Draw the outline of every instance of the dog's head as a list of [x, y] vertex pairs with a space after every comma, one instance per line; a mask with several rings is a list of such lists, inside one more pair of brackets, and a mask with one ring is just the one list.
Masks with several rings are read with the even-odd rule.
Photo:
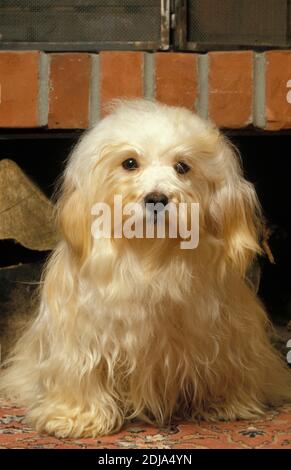
[[253, 186], [244, 179], [235, 149], [212, 123], [203, 120], [193, 113], [186, 109], [143, 100], [119, 101], [114, 103], [109, 114], [84, 136], [73, 153], [66, 169], [62, 194], [59, 205], [59, 211], [61, 230], [70, 247], [77, 256], [84, 257], [90, 251], [91, 237], [90, 226], [92, 222], [91, 209], [96, 202], [104, 202], [112, 206], [115, 195], [121, 195], [123, 204], [137, 203], [145, 216], [145, 204], [159, 203], [160, 208], [169, 203], [199, 203], [200, 211], [200, 237], [213, 237], [223, 245], [226, 259], [230, 260], [243, 274], [255, 254], [260, 251], [258, 240], [260, 228], [260, 209]]

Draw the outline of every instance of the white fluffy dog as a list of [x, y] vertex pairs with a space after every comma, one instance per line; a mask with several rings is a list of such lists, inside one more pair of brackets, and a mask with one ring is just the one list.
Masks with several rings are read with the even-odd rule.
[[[116, 102], [109, 115], [87, 132], [75, 149], [68, 163], [57, 208], [61, 240], [48, 262], [44, 275], [39, 312], [36, 318], [19, 340], [3, 370], [0, 388], [10, 395], [15, 395], [29, 408], [28, 417], [38, 430], [61, 436], [94, 436], [117, 431], [127, 419], [136, 417], [160, 424], [168, 423], [172, 418], [226, 420], [252, 417], [263, 412], [267, 405], [275, 405], [291, 398], [291, 383], [288, 370], [269, 342], [266, 330], [269, 324], [265, 310], [245, 280], [246, 271], [260, 250], [258, 241], [261, 229], [260, 209], [254, 189], [244, 178], [234, 149], [214, 126], [185, 109], [142, 100]], [[160, 202], [195, 202], [200, 204], [200, 241], [196, 250], [180, 249], [180, 238], [144, 239], [94, 239], [91, 234], [92, 217], [91, 208], [98, 200], [112, 204], [114, 194], [121, 194], [124, 202], [137, 202], [142, 205], [152, 193]]]

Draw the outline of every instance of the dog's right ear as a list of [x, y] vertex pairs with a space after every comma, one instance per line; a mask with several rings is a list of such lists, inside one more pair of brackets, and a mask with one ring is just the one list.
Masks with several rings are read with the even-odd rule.
[[86, 201], [80, 190], [75, 187], [66, 187], [63, 192], [57, 204], [57, 213], [58, 225], [62, 236], [75, 257], [80, 263], [84, 260], [89, 252], [91, 244], [91, 239], [90, 222], [91, 218], [89, 209]]
[[254, 186], [245, 179], [234, 147], [224, 138], [222, 138], [220, 150], [218, 157], [223, 177], [221, 183], [214, 188], [210, 202], [207, 216], [208, 228], [211, 234], [224, 242], [225, 250], [225, 256], [240, 272], [244, 277], [247, 270], [257, 254], [261, 254], [262, 252], [259, 242], [261, 237], [263, 220], [260, 204], [258, 200]]

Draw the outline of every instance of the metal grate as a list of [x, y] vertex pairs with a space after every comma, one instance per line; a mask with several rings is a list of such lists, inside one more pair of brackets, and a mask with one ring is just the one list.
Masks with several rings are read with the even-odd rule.
[[212, 45], [215, 47], [232, 45], [233, 46], [272, 46], [287, 46], [287, 0], [187, 0], [187, 33], [188, 48], [203, 48], [203, 46]]
[[152, 47], [161, 48], [165, 47], [166, 37], [163, 27], [165, 26], [165, 15], [170, 15], [164, 5], [170, 2], [159, 0], [25, 0], [0, 0], [0, 48], [6, 48], [11, 45], [15, 48], [27, 48], [40, 47], [46, 49], [85, 49], [89, 50], [101, 48], [131, 48], [135, 49]]
[[[82, 50], [119, 49], [148, 50], [169, 49], [171, 36], [173, 48], [177, 50], [203, 50], [248, 47], [288, 47], [291, 43], [291, 0], [0, 0], [0, 49]], [[170, 35], [170, 17], [172, 30]]]

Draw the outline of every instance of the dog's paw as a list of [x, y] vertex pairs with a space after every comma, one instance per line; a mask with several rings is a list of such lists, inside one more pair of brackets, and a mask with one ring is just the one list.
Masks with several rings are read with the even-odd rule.
[[255, 419], [259, 417], [264, 413], [263, 409], [254, 404], [244, 405], [221, 404], [220, 406], [211, 406], [207, 409], [197, 411], [193, 411], [191, 418], [192, 421], [206, 421], [210, 422], [225, 421], [232, 421], [244, 419]]
[[67, 438], [94, 437], [111, 434], [118, 431], [122, 425], [122, 421], [113, 419], [109, 420], [100, 419], [100, 417], [88, 417], [85, 413], [84, 417], [82, 414], [77, 417], [58, 417], [52, 418], [45, 422], [43, 430], [49, 434], [61, 438]]
[[76, 437], [82, 437], [76, 435], [76, 424], [75, 419], [66, 417], [56, 417], [49, 420], [42, 426], [42, 430], [46, 432], [51, 435], [53, 435], [59, 438]]
[[71, 409], [67, 409], [65, 413], [56, 413], [47, 415], [43, 410], [35, 409], [29, 415], [29, 420], [36, 428], [38, 432], [45, 432], [60, 438], [98, 437], [98, 436], [110, 434], [119, 430], [123, 424], [123, 420], [121, 414], [117, 412], [111, 416], [97, 413], [96, 412], [80, 412], [80, 410]]

